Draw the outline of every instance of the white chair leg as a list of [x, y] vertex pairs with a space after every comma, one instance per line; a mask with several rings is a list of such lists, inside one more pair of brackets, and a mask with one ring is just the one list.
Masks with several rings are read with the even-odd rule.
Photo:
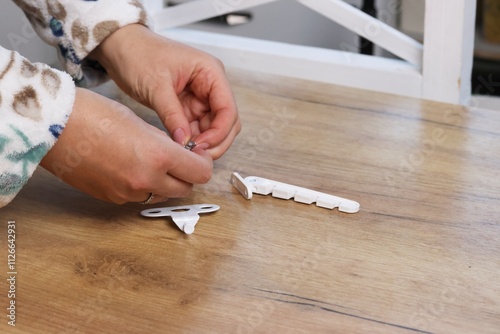
[[[386, 61], [364, 58], [371, 66], [362, 69], [366, 80], [361, 80], [362, 76], [353, 67], [353, 59], [359, 59], [349, 52], [342, 52], [347, 62], [342, 61], [338, 54], [312, 48], [295, 48], [297, 55], [293, 57], [280, 51], [289, 48], [285, 45], [266, 44], [274, 53], [261, 49], [262, 45], [253, 49], [244, 43], [256, 44], [248, 40], [227, 38], [225, 42], [219, 41], [222, 36], [212, 38], [204, 37], [212, 41], [218, 40], [219, 45], [210, 45], [203, 41], [190, 41], [217, 53], [237, 67], [244, 55], [257, 58], [261, 68], [275, 63], [270, 72], [283, 71], [293, 75], [284, 64], [305, 61], [312, 67], [317, 66], [318, 71], [299, 71], [294, 75], [329, 82], [367, 89], [371, 89], [455, 104], [468, 104], [471, 96], [470, 87], [473, 55], [476, 0], [426, 0], [425, 33], [423, 51], [421, 44], [384, 23], [369, 16], [340, 0], [296, 0], [304, 5], [324, 15], [401, 57], [409, 63], [406, 67], [399, 62], [391, 62], [392, 68]], [[277, 0], [199, 0], [157, 11], [160, 0], [143, 0], [153, 11], [157, 31], [165, 34], [171, 28], [199, 21], [238, 10], [250, 8]], [[387, 84], [369, 87], [363, 82], [374, 77]], [[387, 74], [381, 79], [375, 64], [387, 66], [382, 71]], [[181, 33], [178, 37], [183, 38], [196, 35]], [[342, 83], [329, 77], [343, 78]], [[323, 59], [327, 54], [334, 58], [329, 60]], [[404, 89], [394, 89], [394, 87], [404, 87]], [[231, 39], [233, 45], [226, 43]], [[371, 32], [370, 27], [377, 28]], [[401, 72], [402, 65], [406, 71]], [[329, 73], [326, 79], [325, 72]]]
[[426, 0], [425, 28], [424, 37], [423, 84], [422, 90], [424, 99], [464, 105], [469, 103], [471, 96], [471, 78], [473, 58], [475, 24], [476, 0]]

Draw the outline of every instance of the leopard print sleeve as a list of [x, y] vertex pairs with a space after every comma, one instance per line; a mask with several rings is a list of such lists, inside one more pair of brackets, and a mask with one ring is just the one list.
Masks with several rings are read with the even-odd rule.
[[0, 48], [0, 208], [10, 202], [32, 175], [40, 161], [54, 144], [61, 133], [65, 125], [73, 106], [75, 94], [75, 87], [71, 77], [67, 74], [53, 69], [43, 64], [33, 64], [15, 52]]
[[46, 42], [56, 47], [61, 61], [66, 71], [71, 75], [78, 86], [87, 87], [95, 86], [107, 80], [107, 76], [103, 68], [97, 63], [86, 58], [90, 52], [102, 42], [105, 38], [118, 29], [129, 24], [138, 23], [149, 26], [148, 16], [139, 0], [13, 0], [23, 10], [38, 33]]

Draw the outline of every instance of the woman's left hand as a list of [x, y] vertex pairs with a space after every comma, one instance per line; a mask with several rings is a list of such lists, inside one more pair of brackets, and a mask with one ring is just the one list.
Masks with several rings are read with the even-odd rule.
[[141, 25], [133, 24], [122, 28], [112, 34], [106, 39], [91, 53], [90, 57], [100, 62], [122, 90], [141, 103], [155, 110], [175, 141], [183, 145], [193, 139], [199, 148], [207, 149], [214, 160], [221, 157], [229, 148], [241, 129], [241, 125], [234, 97], [226, 77], [223, 65], [218, 59], [198, 50], [158, 35]]

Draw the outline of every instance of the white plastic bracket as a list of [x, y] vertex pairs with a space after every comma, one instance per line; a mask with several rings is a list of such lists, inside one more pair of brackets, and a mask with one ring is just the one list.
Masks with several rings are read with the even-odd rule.
[[196, 205], [191, 205], [171, 207], [156, 208], [152, 209], [144, 210], [141, 213], [142, 216], [155, 218], [160, 217], [166, 217], [170, 216], [174, 222], [184, 233], [189, 234], [193, 233], [196, 225], [200, 218], [199, 213], [209, 213], [214, 212], [220, 209], [220, 206], [212, 204], [200, 204]]
[[253, 193], [264, 195], [272, 194], [273, 197], [284, 199], [293, 199], [297, 202], [308, 204], [316, 203], [317, 206], [330, 209], [337, 207], [339, 211], [349, 213], [355, 213], [359, 211], [360, 207], [359, 203], [354, 201], [335, 196], [304, 188], [259, 177], [251, 176], [243, 178], [236, 172], [232, 174], [231, 181], [232, 185], [247, 199], [251, 199]]

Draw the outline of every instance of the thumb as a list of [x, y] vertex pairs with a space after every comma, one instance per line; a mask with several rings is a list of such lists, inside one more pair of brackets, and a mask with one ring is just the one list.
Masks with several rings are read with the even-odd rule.
[[152, 106], [160, 118], [165, 127], [171, 135], [174, 141], [184, 146], [191, 137], [191, 131], [188, 120], [184, 112], [183, 108], [177, 95], [173, 88], [174, 87], [166, 87], [158, 94], [154, 98]]

